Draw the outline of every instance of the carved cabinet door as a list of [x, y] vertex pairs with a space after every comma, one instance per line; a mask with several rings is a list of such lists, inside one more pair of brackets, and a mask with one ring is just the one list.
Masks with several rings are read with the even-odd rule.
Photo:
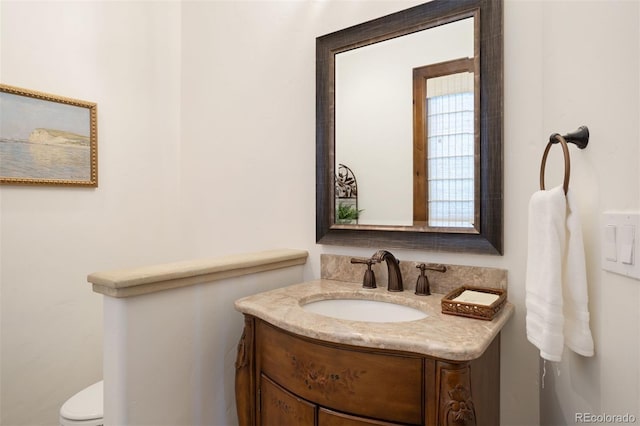
[[261, 426], [281, 426], [288, 425], [311, 426], [315, 426], [316, 411], [317, 409], [315, 405], [299, 398], [282, 388], [264, 375], [260, 376], [260, 402], [259, 417]]

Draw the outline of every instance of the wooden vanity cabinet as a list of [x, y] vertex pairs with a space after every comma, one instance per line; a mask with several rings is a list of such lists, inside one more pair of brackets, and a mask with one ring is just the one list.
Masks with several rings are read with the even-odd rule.
[[239, 344], [236, 365], [236, 400], [240, 425], [261, 426], [315, 425], [322, 426], [397, 425], [486, 425], [495, 426], [499, 424], [499, 335], [479, 359], [468, 362], [453, 362], [406, 352], [368, 348], [325, 342], [289, 333], [250, 315], [245, 315], [245, 329]]

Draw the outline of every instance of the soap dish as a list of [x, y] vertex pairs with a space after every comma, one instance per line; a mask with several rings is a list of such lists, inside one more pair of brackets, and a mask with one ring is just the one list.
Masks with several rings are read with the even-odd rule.
[[493, 288], [466, 286], [462, 286], [445, 295], [441, 301], [442, 313], [484, 320], [491, 320], [498, 314], [505, 304], [507, 294], [506, 290]]

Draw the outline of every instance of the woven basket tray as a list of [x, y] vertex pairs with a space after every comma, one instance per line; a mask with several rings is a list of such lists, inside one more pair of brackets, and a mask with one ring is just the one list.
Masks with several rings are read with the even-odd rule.
[[[443, 297], [441, 303], [442, 309], [442, 313], [467, 317], [484, 320], [492, 320], [498, 314], [505, 304], [507, 296], [506, 290], [491, 288], [467, 286], [463, 286], [452, 291]], [[471, 290], [479, 292], [495, 294], [500, 297], [490, 305], [484, 305], [458, 301], [453, 300], [466, 290]]]

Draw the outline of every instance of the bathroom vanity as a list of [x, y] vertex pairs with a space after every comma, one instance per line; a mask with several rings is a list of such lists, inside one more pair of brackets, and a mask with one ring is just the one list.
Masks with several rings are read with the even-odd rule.
[[[239, 425], [498, 425], [500, 404], [500, 330], [514, 311], [510, 303], [490, 322], [441, 314], [440, 304], [442, 295], [416, 296], [413, 292], [389, 293], [385, 288], [363, 289], [360, 284], [321, 279], [263, 293], [238, 300], [235, 307], [245, 315], [245, 328], [239, 344], [236, 366], [236, 398]], [[340, 319], [311, 312], [303, 308], [309, 303], [325, 299], [372, 300], [410, 307], [426, 314], [424, 318], [411, 321], [374, 322]]]

